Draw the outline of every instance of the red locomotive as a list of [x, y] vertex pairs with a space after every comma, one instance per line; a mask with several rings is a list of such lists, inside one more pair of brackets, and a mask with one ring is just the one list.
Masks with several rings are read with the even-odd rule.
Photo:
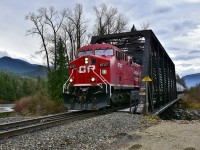
[[70, 72], [69, 78], [63, 86], [64, 98], [65, 107], [69, 110], [81, 110], [85, 109], [90, 110], [96, 110], [105, 107], [118, 104], [125, 103], [129, 103], [130, 99], [130, 92], [136, 89], [138, 90], [140, 86], [141, 76], [141, 66], [133, 62], [132, 57], [124, 52], [118, 48], [110, 44], [92, 44], [80, 48], [77, 52], [76, 59], [69, 64]]

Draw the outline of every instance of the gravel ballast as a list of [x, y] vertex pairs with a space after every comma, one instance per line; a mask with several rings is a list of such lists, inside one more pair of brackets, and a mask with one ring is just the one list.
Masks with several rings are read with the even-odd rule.
[[[138, 130], [142, 127], [146, 126], [142, 115], [131, 114], [122, 112], [117, 112], [105, 115], [84, 120], [80, 121], [73, 122], [69, 124], [59, 125], [61, 126], [54, 127], [17, 136], [2, 140], [0, 140], [0, 149], [16, 149], [14, 150], [21, 149], [34, 149], [32, 150], [39, 149], [76, 149], [85, 150], [92, 149], [90, 150], [103, 149], [116, 149], [130, 140], [131, 141], [137, 140], [141, 138], [140, 136], [132, 134], [128, 134]], [[16, 119], [17, 118], [7, 118], [3, 119], [0, 119], [0, 122], [9, 122], [6, 119], [10, 121], [15, 120], [12, 121], [20, 120], [20, 118]]]

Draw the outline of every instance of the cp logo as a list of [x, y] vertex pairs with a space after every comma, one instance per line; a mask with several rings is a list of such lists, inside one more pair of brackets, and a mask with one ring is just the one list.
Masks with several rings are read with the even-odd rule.
[[95, 65], [89, 65], [87, 66], [80, 66], [79, 69], [79, 73], [87, 73], [85, 72], [89, 73], [91, 69], [92, 70], [95, 70]]

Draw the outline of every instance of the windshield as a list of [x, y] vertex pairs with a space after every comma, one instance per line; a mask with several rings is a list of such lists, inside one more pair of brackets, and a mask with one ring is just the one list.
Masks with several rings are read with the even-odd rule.
[[85, 55], [93, 54], [92, 53], [92, 51], [90, 50], [86, 50], [88, 51], [82, 51], [78, 53], [78, 57]]
[[95, 50], [95, 55], [102, 55], [109, 56], [113, 56], [113, 49], [104, 49], [106, 50], [102, 49], [98, 49], [100, 50]]

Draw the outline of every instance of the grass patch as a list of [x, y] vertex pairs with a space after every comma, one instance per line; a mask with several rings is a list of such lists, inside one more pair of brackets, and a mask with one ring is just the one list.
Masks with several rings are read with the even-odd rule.
[[159, 116], [155, 116], [149, 115], [150, 116], [146, 115], [148, 116], [144, 116], [144, 118], [147, 123], [147, 124], [151, 126], [151, 125], [155, 125], [159, 123], [160, 123], [161, 119], [160, 120]]
[[12, 104], [13, 102], [13, 101], [1, 100], [0, 98], [0, 104]]
[[41, 116], [45, 115], [58, 113], [65, 112], [66, 110], [64, 106], [64, 102], [62, 101], [57, 102], [50, 100], [48, 96], [42, 93], [38, 93], [34, 95], [29, 97], [23, 98], [15, 102], [14, 111], [18, 114], [24, 116]]
[[15, 115], [15, 113], [13, 112], [4, 112], [0, 113], [0, 118], [2, 118], [11, 117]]

